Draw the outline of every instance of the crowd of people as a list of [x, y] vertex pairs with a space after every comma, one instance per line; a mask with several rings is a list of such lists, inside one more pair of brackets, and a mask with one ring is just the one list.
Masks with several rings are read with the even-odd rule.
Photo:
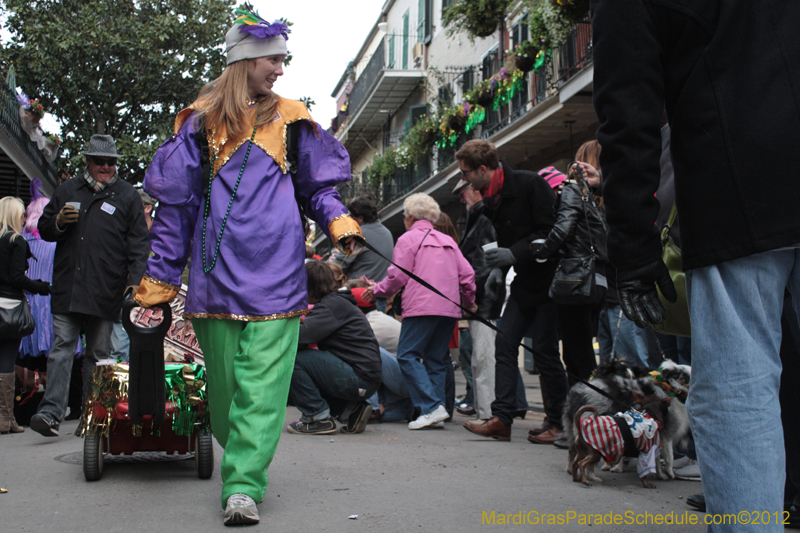
[[[223, 449], [221, 502], [226, 525], [255, 524], [267, 484], [267, 470], [284, 430], [299, 435], [364, 433], [370, 423], [405, 422], [409, 430], [442, 429], [456, 412], [472, 417], [462, 426], [472, 434], [509, 442], [515, 417], [524, 418], [529, 409], [519, 363], [521, 344], [534, 354], [546, 419], [526, 436], [534, 444], [570, 447], [563, 421], [571, 388], [589, 381], [599, 363], [622, 359], [651, 371], [668, 358], [693, 367], [688, 403], [692, 437], [677, 477], [704, 481], [703, 508], [719, 514], [751, 510], [781, 512], [785, 503], [796, 512], [800, 497], [784, 489], [785, 471], [799, 484], [797, 430], [782, 431], [780, 401], [788, 429], [797, 399], [779, 386], [797, 363], [798, 226], [792, 168], [782, 166], [798, 135], [797, 70], [782, 59], [798, 48], [791, 24], [800, 14], [800, 5], [773, 1], [780, 13], [767, 17], [750, 7], [671, 6], [670, 2], [631, 0], [627, 9], [599, 0], [592, 5], [598, 139], [583, 144], [564, 173], [550, 166], [537, 172], [512, 168], [489, 140], [467, 140], [455, 154], [461, 178], [453, 192], [465, 206], [463, 232], [428, 194], [410, 194], [403, 203], [404, 232], [396, 238], [380, 223], [376, 201], [367, 195], [342, 204], [334, 186], [350, 179], [350, 159], [341, 144], [313, 120], [303, 103], [281, 98], [271, 90], [283, 72], [289, 26], [244, 12], [225, 36], [227, 68], [176, 116], [173, 134], [157, 152], [139, 192], [116, 173], [117, 145], [111, 135], [93, 135], [85, 152], [85, 170], [60, 184], [48, 200], [35, 187], [27, 212], [20, 198], [0, 198], [0, 327], [0, 434], [24, 431], [14, 418], [15, 363], [46, 358], [47, 388], [29, 427], [45, 437], [57, 437], [63, 420], [81, 411], [95, 363], [110, 356], [127, 359], [126, 339], [118, 319], [126, 297], [145, 307], [173, 301], [188, 270], [185, 316], [191, 320], [207, 364], [210, 422]], [[664, 303], [679, 298], [662, 255], [660, 233], [675, 202], [682, 227], [669, 230], [682, 249], [692, 340], [654, 333], [648, 326], [665, 321]], [[337, 251], [324, 261], [305, 247], [306, 215], [324, 230]], [[449, 351], [457, 346], [468, 394], [456, 400], [454, 365]], [[748, 86], [738, 83], [744, 64], [777, 83]], [[565, 298], [558, 280], [581, 283], [581, 298]], [[569, 260], [580, 260], [585, 277], [564, 279]], [[719, 90], [720, 83], [755, 91], [750, 99]], [[287, 403], [300, 410], [301, 419], [285, 425]], [[755, 40], [736, 39], [744, 24]], [[781, 127], [762, 128], [767, 114]], [[761, 109], [742, 108], [740, 101], [761, 103]], [[701, 55], [708, 69], [695, 70]]]

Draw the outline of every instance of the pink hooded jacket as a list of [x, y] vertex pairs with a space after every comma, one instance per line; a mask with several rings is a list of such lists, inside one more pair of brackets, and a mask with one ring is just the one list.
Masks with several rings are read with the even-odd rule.
[[[418, 220], [397, 240], [393, 253], [393, 262], [401, 266], [429, 283], [454, 301], [461, 301], [464, 307], [471, 307], [475, 300], [475, 276], [473, 270], [452, 238], [434, 229], [432, 223], [427, 220]], [[418, 283], [393, 265], [388, 268], [387, 277], [372, 288], [376, 297], [389, 297], [405, 286], [402, 305], [404, 317], [434, 315], [460, 318], [462, 314], [458, 307]]]

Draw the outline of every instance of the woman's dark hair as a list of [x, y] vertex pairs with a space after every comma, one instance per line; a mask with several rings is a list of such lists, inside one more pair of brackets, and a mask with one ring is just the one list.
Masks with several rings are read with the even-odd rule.
[[309, 298], [319, 300], [326, 295], [339, 289], [339, 285], [331, 268], [319, 261], [310, 261], [305, 264], [308, 279], [307, 284]]
[[450, 217], [446, 213], [442, 212], [434, 225], [434, 229], [451, 237], [455, 242], [458, 246], [460, 240], [458, 236], [457, 231]]
[[373, 197], [366, 195], [354, 199], [346, 206], [351, 216], [358, 216], [363, 217], [363, 223], [370, 223], [378, 220], [378, 209]]

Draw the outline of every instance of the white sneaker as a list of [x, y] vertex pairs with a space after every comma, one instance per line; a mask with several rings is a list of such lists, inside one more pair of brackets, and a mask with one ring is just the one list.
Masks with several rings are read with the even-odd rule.
[[430, 428], [435, 429], [444, 429], [445, 426], [443, 421], [441, 421], [430, 425]]
[[676, 479], [691, 481], [701, 481], [700, 469], [697, 461], [692, 460], [690, 459], [688, 464], [680, 468], [674, 469], [674, 474]]
[[250, 497], [244, 494], [238, 493], [232, 495], [227, 499], [226, 508], [224, 514], [224, 525], [229, 526], [259, 524], [259, 518], [255, 501]]
[[443, 405], [440, 405], [437, 409], [432, 412], [420, 416], [416, 419], [408, 424], [408, 428], [411, 430], [416, 430], [430, 426], [438, 422], [442, 422], [448, 418], [449, 416]]

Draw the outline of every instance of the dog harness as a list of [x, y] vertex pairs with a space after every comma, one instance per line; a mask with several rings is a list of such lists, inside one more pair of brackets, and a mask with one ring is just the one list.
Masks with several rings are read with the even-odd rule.
[[[638, 456], [638, 463], [637, 470], [640, 478], [656, 471], [655, 462], [660, 453], [659, 424], [648, 415], [643, 415], [629, 411], [624, 413], [618, 413], [614, 416], [589, 416], [581, 419], [580, 428], [581, 435], [587, 443], [601, 454], [606, 462], [613, 465], [623, 456]], [[630, 432], [629, 436], [623, 434]]]

